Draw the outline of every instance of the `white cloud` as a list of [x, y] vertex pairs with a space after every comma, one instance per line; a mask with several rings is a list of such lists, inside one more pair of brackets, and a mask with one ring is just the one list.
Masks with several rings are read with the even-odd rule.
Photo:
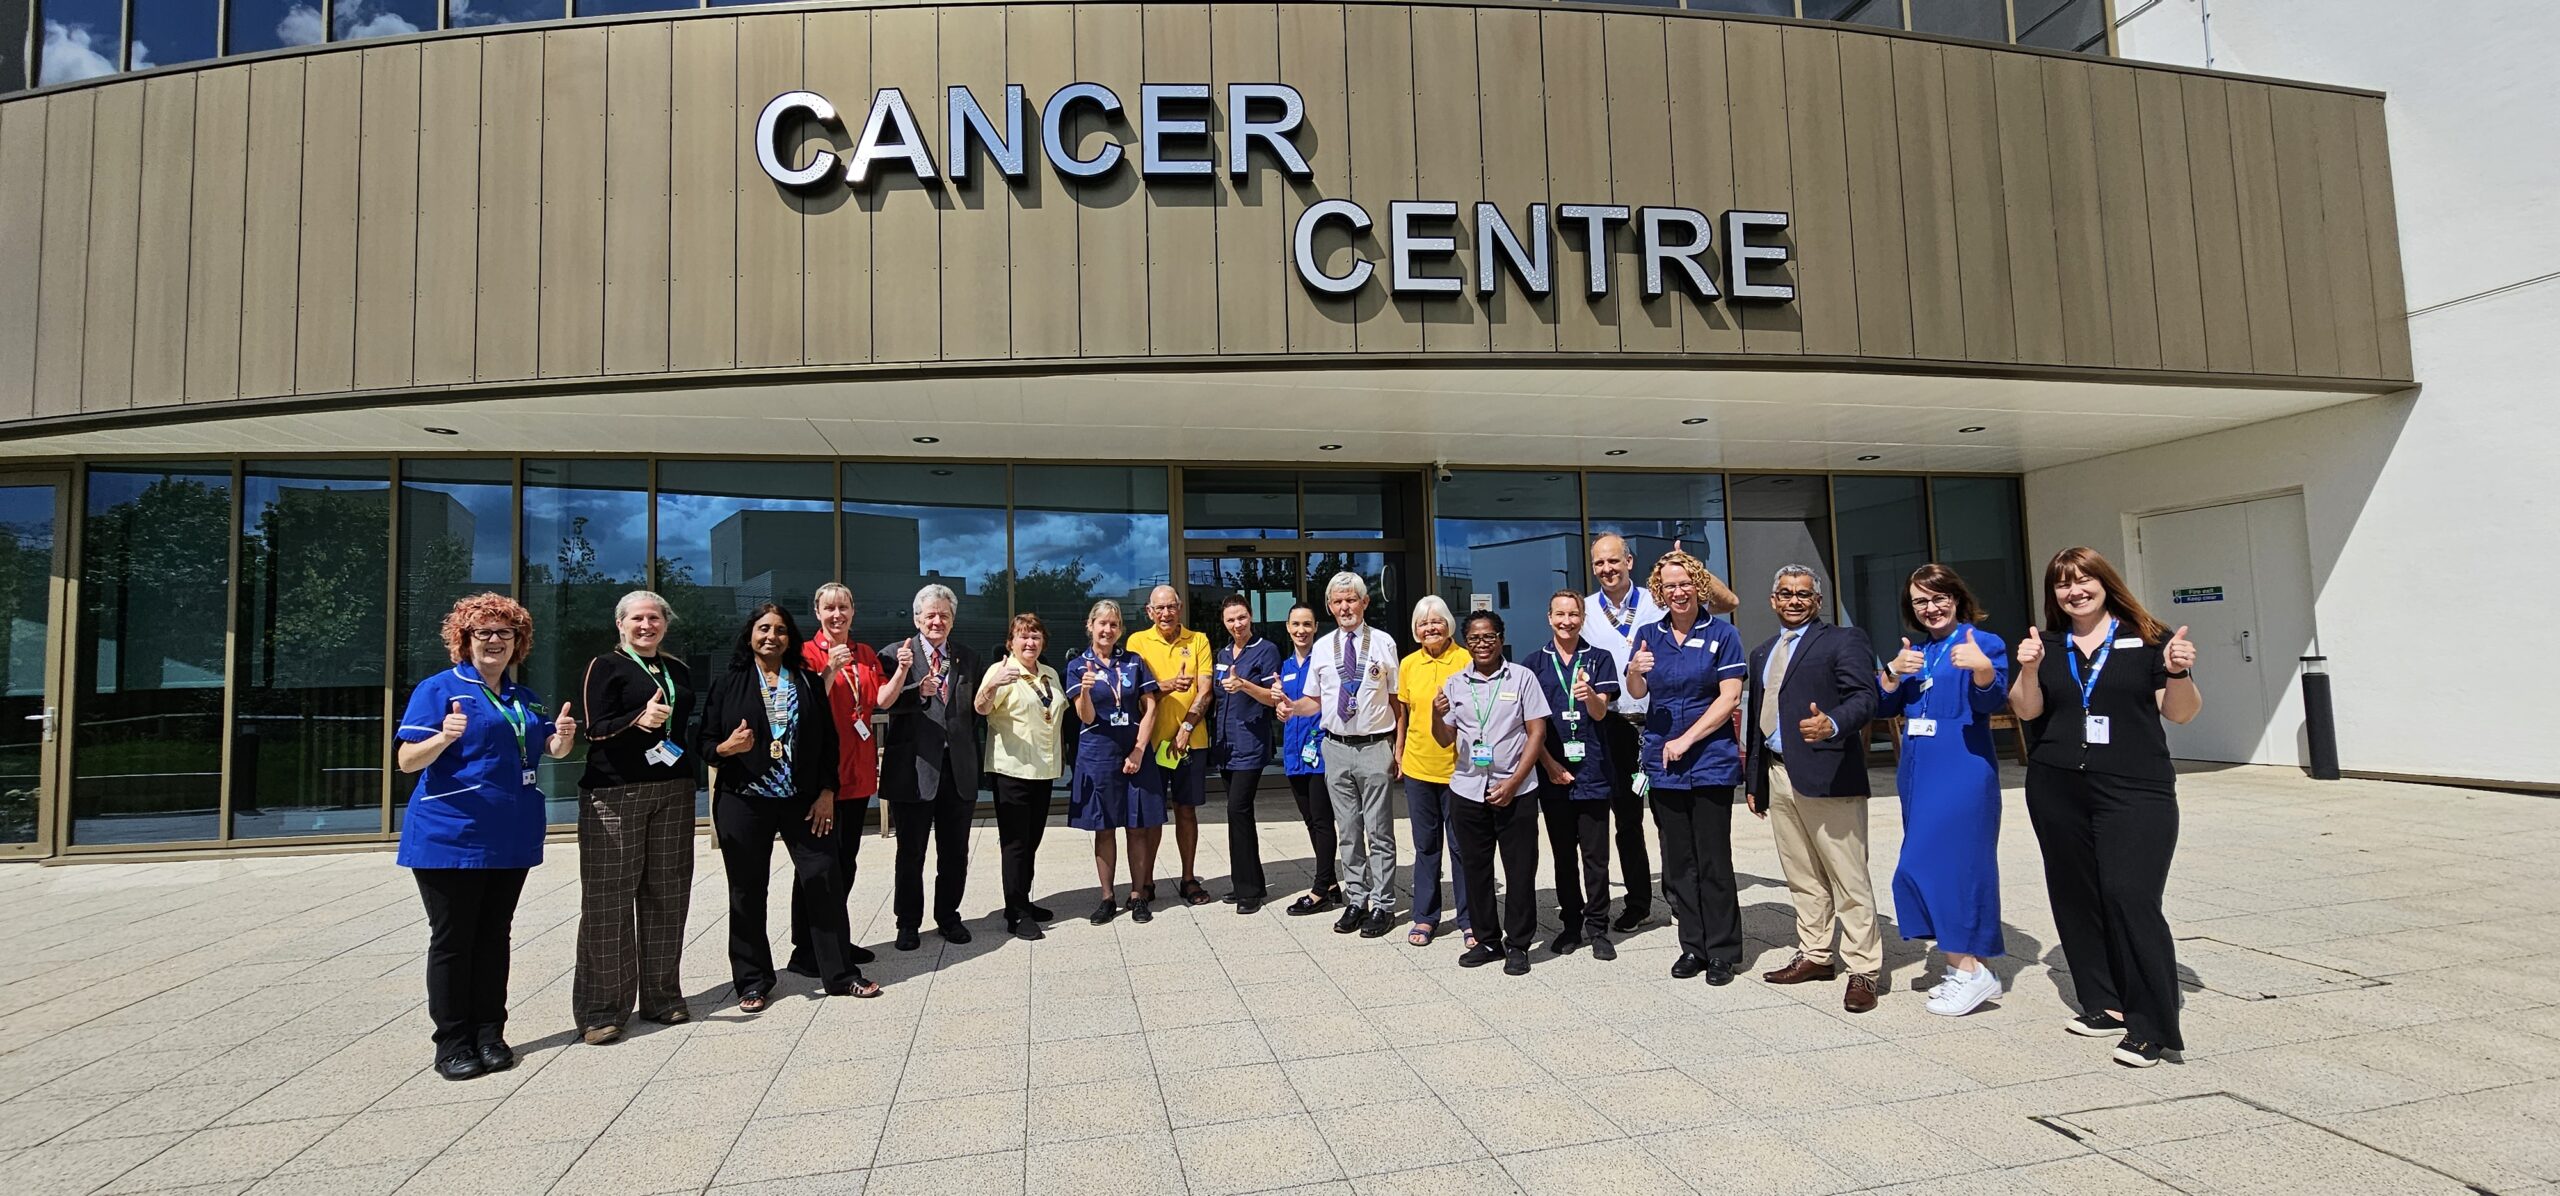
[[39, 86], [66, 83], [114, 73], [118, 70], [112, 39], [97, 36], [87, 24], [68, 25], [48, 19], [44, 24], [45, 41], [42, 48]]
[[[334, 12], [339, 40], [355, 40], [418, 33], [420, 27], [399, 13], [388, 11], [378, 2], [369, 3], [365, 0], [341, 0]], [[458, 14], [467, 8], [467, 0], [457, 0], [455, 7]]]
[[151, 51], [146, 43], [137, 38], [131, 43], [131, 69], [137, 71], [149, 69], [159, 65], [151, 60]]
[[325, 38], [325, 30], [319, 10], [311, 5], [294, 4], [274, 28], [279, 46], [319, 45]]

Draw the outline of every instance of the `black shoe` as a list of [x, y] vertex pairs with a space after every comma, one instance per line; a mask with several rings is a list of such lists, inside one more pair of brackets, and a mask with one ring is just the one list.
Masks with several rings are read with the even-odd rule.
[[1612, 924], [1614, 929], [1620, 933], [1631, 933], [1638, 929], [1649, 915], [1649, 908], [1631, 907], [1622, 911]]
[[901, 928], [897, 933], [895, 940], [896, 949], [902, 951], [915, 951], [920, 947], [921, 941], [920, 935], [917, 930], [910, 928]]
[[2166, 1048], [2157, 1042], [2139, 1041], [2128, 1034], [2112, 1051], [2112, 1059], [2119, 1064], [2135, 1068], [2148, 1068], [2156, 1065], [2163, 1060]]
[[478, 1050], [478, 1057], [485, 1070], [492, 1073], [508, 1070], [516, 1065], [517, 1057], [511, 1047], [503, 1041], [482, 1045]]
[[1143, 924], [1152, 921], [1151, 899], [1144, 899], [1133, 897], [1127, 905], [1133, 921]]
[[1022, 919], [1011, 931], [1016, 938], [1026, 941], [1042, 941], [1045, 937], [1045, 932], [1038, 920]]
[[785, 972], [813, 978], [818, 975], [817, 968], [806, 955], [795, 951], [782, 967]]
[[1096, 926], [1106, 925], [1116, 917], [1119, 911], [1119, 907], [1114, 900], [1104, 899], [1088, 917], [1089, 924]]
[[850, 957], [852, 962], [858, 965], [875, 962], [877, 957], [875, 952], [858, 945], [850, 947]]
[[1479, 942], [1476, 946], [1466, 949], [1458, 959], [1459, 967], [1473, 968], [1500, 961], [1506, 957], [1503, 949], [1488, 942]]
[[1358, 906], [1345, 906], [1342, 913], [1331, 928], [1338, 934], [1348, 934], [1360, 929], [1364, 918], [1364, 910]]
[[1343, 901], [1339, 887], [1335, 886], [1320, 894], [1312, 892], [1300, 895], [1285, 911], [1291, 916], [1306, 916], [1327, 912], [1341, 906]]
[[1250, 915], [1258, 912], [1267, 899], [1266, 895], [1245, 896], [1231, 893], [1230, 898], [1236, 906], [1236, 912], [1241, 915]]
[[1685, 952], [1671, 964], [1670, 974], [1672, 978], [1683, 980], [1697, 977], [1707, 966], [1707, 961], [1696, 955]]
[[468, 1080], [486, 1074], [488, 1069], [476, 1051], [458, 1053], [439, 1058], [434, 1065], [437, 1073], [444, 1079], [450, 1081]]
[[1712, 986], [1722, 986], [1730, 984], [1735, 977], [1733, 960], [1711, 959], [1707, 961], [1705, 977], [1707, 983]]
[[964, 923], [957, 920], [938, 922], [937, 933], [948, 942], [956, 945], [971, 943], [973, 936]]
[[2070, 1033], [2085, 1037], [2103, 1037], [2122, 1034], [2126, 1028], [2124, 1022], [2099, 1010], [2091, 1010], [2067, 1021], [2064, 1026]]
[[1527, 951], [1509, 951], [1506, 956], [1504, 970], [1505, 974], [1514, 976], [1527, 975], [1531, 969], [1531, 964]]
[[1614, 961], [1617, 957], [1617, 951], [1612, 941], [1604, 936], [1595, 936], [1589, 940], [1593, 958], [1602, 961]]
[[1361, 924], [1360, 933], [1362, 937], [1373, 939], [1383, 937], [1392, 929], [1388, 910], [1383, 907], [1373, 907], [1367, 913]]
[[1584, 945], [1584, 938], [1579, 932], [1569, 931], [1558, 934], [1549, 944], [1550, 953], [1561, 956], [1569, 954]]
[[1055, 920], [1056, 916], [1054, 912], [1046, 907], [1035, 904], [1026, 903], [1022, 908], [1023, 913], [1034, 920], [1044, 923]]

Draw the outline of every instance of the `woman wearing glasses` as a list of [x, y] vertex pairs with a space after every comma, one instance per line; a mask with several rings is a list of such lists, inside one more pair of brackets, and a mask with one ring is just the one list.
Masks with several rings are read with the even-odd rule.
[[1090, 647], [1069, 661], [1064, 674], [1081, 725], [1070, 797], [1069, 826], [1095, 833], [1094, 858], [1103, 899], [1087, 920], [1094, 925], [1108, 924], [1120, 911], [1114, 886], [1117, 857], [1114, 832], [1125, 832], [1129, 858], [1129, 911], [1136, 922], [1152, 921], [1153, 865], [1167, 813], [1166, 797], [1158, 786], [1163, 770], [1147, 767], [1145, 748], [1157, 714], [1157, 681], [1141, 657], [1121, 646], [1122, 616], [1118, 603], [1104, 599], [1091, 606], [1086, 623]]
[[1709, 985], [1729, 985], [1742, 954], [1742, 932], [1730, 842], [1731, 811], [1741, 763], [1732, 717], [1741, 702], [1748, 663], [1738, 631], [1705, 611], [1701, 586], [1711, 577], [1697, 558], [1675, 549], [1656, 559], [1647, 586], [1666, 615], [1638, 627], [1625, 678], [1625, 693], [1649, 700], [1641, 740], [1641, 780], [1650, 794], [1663, 849], [1663, 887], [1672, 905], [1682, 952], [1670, 968], [1673, 978], [1686, 979], [1704, 973]]
[[1042, 924], [1055, 915], [1030, 900], [1034, 861], [1046, 828], [1054, 782], [1062, 773], [1060, 731], [1069, 702], [1059, 674], [1039, 659], [1045, 650], [1045, 626], [1036, 614], [1025, 613], [1012, 616], [1006, 654], [989, 667], [978, 688], [973, 707], [988, 730], [988, 766], [992, 773], [1007, 932], [1029, 941], [1045, 938]]
[[1897, 924], [1904, 940], [1935, 939], [1946, 956], [1946, 966], [1925, 1007], [1934, 1015], [1961, 1016], [2002, 995], [2002, 983], [1983, 962], [2004, 952], [1996, 855], [2001, 807], [1997, 757], [1988, 722], [2008, 701], [2008, 655], [2004, 641], [1978, 627], [1984, 613], [1959, 574], [1932, 562], [1910, 575], [1903, 617], [1907, 627], [1923, 638], [1916, 645], [1908, 637], [1877, 678], [1882, 695], [1877, 717], [1904, 719], [1896, 773], [1905, 833], [1892, 886]]
[[541, 861], [547, 818], [536, 770], [541, 756], [564, 757], [574, 745], [577, 727], [570, 703], [549, 719], [536, 694], [510, 676], [530, 651], [531, 619], [524, 607], [501, 594], [483, 593], [458, 600], [442, 623], [442, 637], [455, 667], [428, 678], [413, 689], [397, 733], [399, 770], [421, 775], [402, 827], [396, 863], [413, 871], [430, 924], [426, 979], [438, 1075], [457, 1081], [513, 1067], [516, 1057], [504, 1038], [512, 918], [529, 870]]

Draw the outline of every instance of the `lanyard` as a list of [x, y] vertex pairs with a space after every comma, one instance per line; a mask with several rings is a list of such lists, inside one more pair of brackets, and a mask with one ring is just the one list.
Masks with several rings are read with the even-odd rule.
[[2089, 674], [2085, 680], [2081, 677], [2078, 648], [2066, 639], [2066, 664], [2073, 680], [2078, 686], [2084, 713], [2088, 711], [2095, 686], [2111, 654], [2120, 623], [2111, 618], [2104, 642], [2092, 657]]
[[1569, 671], [1560, 653], [1550, 644], [1544, 651], [1550, 656], [1552, 669], [1557, 679], [1562, 699], [1560, 714], [1567, 715], [1562, 720], [1567, 728], [1568, 737], [1578, 739], [1580, 718], [1572, 693], [1573, 683], [1581, 677], [1580, 654], [1577, 650]]
[[675, 703], [676, 691], [671, 675], [663, 666], [651, 664], [648, 659], [641, 657], [626, 645], [619, 650], [645, 672], [664, 696], [668, 705], [672, 707]]
[[1605, 620], [1616, 630], [1619, 636], [1632, 642], [1632, 635], [1641, 605], [1637, 592], [1631, 588], [1629, 601], [1622, 609], [1612, 602], [1605, 590], [1599, 593], [1598, 598]]
[[534, 767], [534, 757], [526, 739], [530, 718], [520, 702], [511, 704], [501, 698], [498, 692], [475, 677], [474, 682], [480, 689], [510, 727], [522, 767], [529, 771]]
[[1086, 657], [1090, 662], [1085, 674], [1090, 675], [1098, 671], [1108, 678], [1113, 710], [1121, 710], [1123, 690], [1118, 661], [1119, 652], [1115, 651], [1109, 659], [1095, 655], [1089, 650]]
[[1500, 685], [1506, 678], [1503, 670], [1499, 669], [1490, 677], [1486, 677], [1470, 667], [1462, 672], [1469, 682], [1469, 702], [1474, 715], [1473, 738], [1478, 745], [1484, 744], [1489, 733], [1489, 713], [1484, 694], [1484, 682], [1491, 681], [1498, 695]]
[[1046, 677], [1039, 670], [1039, 666], [1035, 660], [1027, 675], [1032, 683], [1031, 687], [1039, 702], [1044, 714], [1053, 709], [1054, 695], [1048, 685]]
[[[770, 727], [772, 739], [777, 747], [789, 736], [796, 722], [798, 712], [796, 686], [792, 685], [785, 669], [777, 669], [775, 683], [766, 684], [759, 668], [758, 680]], [[777, 703], [782, 707], [780, 717], [775, 716]]]

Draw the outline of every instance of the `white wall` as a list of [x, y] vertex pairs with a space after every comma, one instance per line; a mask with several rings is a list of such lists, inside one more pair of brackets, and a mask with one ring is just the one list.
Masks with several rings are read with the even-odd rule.
[[[2032, 473], [2024, 484], [2033, 561], [2080, 542], [2130, 564], [2130, 516], [2299, 487], [2306, 497], [2320, 639], [2335, 679], [2341, 762], [2347, 770], [2560, 784], [2560, 737], [2541, 710], [2547, 675], [2560, 661], [2560, 625], [2551, 617], [2560, 588], [2560, 385], [2552, 351], [2560, 341], [2560, 104], [2551, 99], [2560, 69], [2560, 4], [2459, 0], [2414, 5], [2402, 0], [2209, 0], [2214, 68], [2385, 90], [2417, 391]], [[2124, 56], [2202, 66], [2204, 0], [2163, 0], [2119, 29]]]

